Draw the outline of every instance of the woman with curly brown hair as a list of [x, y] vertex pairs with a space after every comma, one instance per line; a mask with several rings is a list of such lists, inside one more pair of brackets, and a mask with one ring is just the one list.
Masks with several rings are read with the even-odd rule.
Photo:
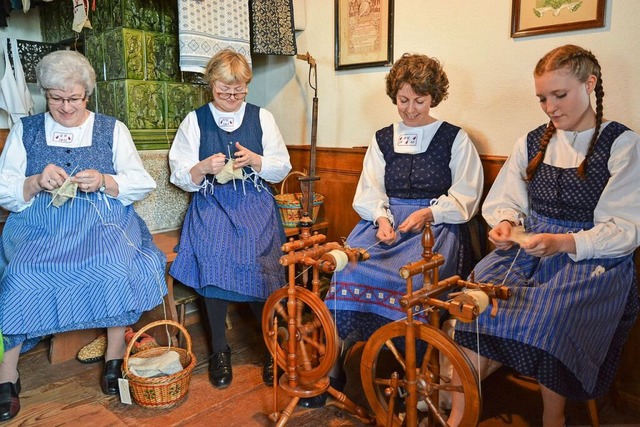
[[[406, 283], [398, 273], [400, 267], [412, 260], [420, 259], [423, 250], [421, 238], [426, 222], [431, 223], [435, 238], [434, 251], [445, 255], [446, 263], [440, 267], [440, 278], [468, 273], [473, 260], [467, 223], [477, 211], [483, 186], [483, 174], [480, 158], [470, 138], [462, 128], [431, 116], [431, 109], [437, 107], [448, 95], [449, 81], [439, 61], [426, 55], [405, 53], [392, 67], [386, 78], [386, 93], [396, 107], [401, 120], [376, 131], [364, 158], [363, 169], [352, 205], [362, 219], [346, 239], [349, 246], [369, 248], [370, 260], [347, 268], [335, 275], [325, 302], [335, 318], [339, 336], [344, 342], [344, 348], [357, 341], [366, 341], [380, 326], [407, 316], [399, 303], [406, 290]], [[324, 401], [304, 399], [303, 406], [320, 406]], [[340, 387], [339, 365], [332, 383]], [[422, 280], [415, 280], [416, 287]]]
[[[575, 45], [565, 45], [551, 51], [539, 60], [534, 72], [535, 90], [541, 106], [550, 121], [519, 139], [491, 189], [483, 206], [483, 215], [492, 229], [488, 236], [497, 248], [475, 267], [475, 279], [482, 282], [502, 283], [512, 289], [511, 299], [501, 302], [496, 318], [483, 313], [476, 324], [457, 324], [455, 338], [465, 349], [474, 363], [479, 360], [479, 377], [484, 378], [502, 364], [539, 381], [544, 406], [543, 425], [549, 427], [564, 426], [565, 399], [588, 400], [606, 393], [613, 380], [621, 350], [638, 313], [638, 298], [633, 253], [640, 244], [640, 196], [636, 182], [640, 174], [640, 137], [622, 124], [603, 118], [603, 88], [600, 64], [591, 52]], [[455, 392], [449, 425], [457, 425], [465, 403]], [[595, 94], [595, 110], [591, 104], [591, 94]]]

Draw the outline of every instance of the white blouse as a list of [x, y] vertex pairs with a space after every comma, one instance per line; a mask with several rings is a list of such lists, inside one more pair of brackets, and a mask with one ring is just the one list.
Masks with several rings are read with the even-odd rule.
[[[200, 133], [196, 112], [192, 110], [180, 124], [169, 153], [169, 160], [171, 171], [170, 181], [184, 191], [195, 192], [201, 188], [199, 183], [193, 183], [191, 178], [190, 171], [199, 161]], [[256, 172], [258, 176], [271, 183], [282, 181], [291, 169], [290, 157], [279, 129], [272, 114], [264, 108], [260, 108], [259, 117], [263, 135], [262, 140], [263, 151], [261, 172]], [[224, 129], [232, 132], [241, 126], [244, 116], [246, 104], [244, 102], [238, 111], [231, 113], [226, 113], [216, 109], [213, 103], [208, 103], [215, 121]], [[227, 157], [229, 153], [224, 153]]]
[[[116, 173], [112, 176], [118, 185], [119, 193], [117, 198], [126, 206], [142, 199], [156, 187], [156, 183], [145, 169], [140, 158], [128, 128], [121, 122], [116, 120], [113, 136], [113, 154], [112, 161]], [[26, 178], [27, 155], [22, 141], [23, 133], [22, 121], [18, 121], [11, 130], [7, 138], [4, 149], [0, 157], [0, 206], [9, 211], [18, 212], [24, 210], [32, 204], [33, 200], [25, 201], [23, 196], [24, 184]], [[52, 146], [75, 148], [91, 146], [95, 116], [94, 112], [89, 112], [89, 116], [81, 126], [70, 128], [65, 127], [56, 122], [49, 113], [45, 113], [45, 132], [47, 145]]]
[[[451, 159], [448, 165], [452, 173], [452, 183], [447, 193], [440, 196], [432, 202], [431, 208], [434, 219], [434, 224], [445, 223], [464, 223], [471, 219], [478, 209], [483, 187], [483, 171], [481, 161], [476, 149], [465, 131], [460, 129], [454, 141], [452, 148]], [[393, 219], [389, 209], [389, 198], [386, 193], [384, 181], [386, 163], [374, 135], [363, 160], [363, 170], [358, 183], [353, 203], [353, 207], [363, 220], [376, 221], [381, 217], [388, 217], [393, 225]], [[417, 141], [413, 144], [416, 148], [410, 154], [418, 154], [426, 151], [442, 121], [437, 121], [430, 124], [416, 128], [411, 128], [399, 123], [394, 124], [394, 151], [408, 153], [406, 138], [399, 141], [398, 133], [406, 133], [407, 130], [412, 131], [412, 135], [417, 135]]]
[[[594, 212], [594, 228], [573, 233], [576, 245], [576, 255], [568, 255], [575, 261], [594, 258], [610, 258], [623, 256], [632, 253], [640, 244], [640, 187], [638, 181], [640, 174], [640, 136], [631, 131], [626, 131], [613, 142], [608, 167], [611, 176], [602, 193]], [[513, 151], [499, 173], [487, 197], [482, 209], [483, 215], [489, 225], [494, 226], [504, 219], [516, 222], [530, 212], [525, 170], [528, 164], [526, 141], [526, 134], [518, 139]], [[549, 144], [543, 161], [547, 164], [563, 168], [576, 168], [584, 159], [594, 128], [580, 132], [566, 132], [558, 129]]]

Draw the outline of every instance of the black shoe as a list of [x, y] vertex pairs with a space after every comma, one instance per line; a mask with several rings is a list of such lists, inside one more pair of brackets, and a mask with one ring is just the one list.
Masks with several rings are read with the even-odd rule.
[[232, 378], [231, 355], [231, 350], [228, 345], [225, 351], [217, 353], [213, 353], [210, 359], [209, 372], [209, 379], [213, 386], [219, 389], [227, 388], [231, 384]]
[[106, 362], [105, 363], [101, 380], [101, 388], [103, 393], [107, 395], [119, 395], [118, 379], [122, 377], [122, 369], [123, 359], [113, 359]]
[[0, 384], [0, 421], [5, 421], [14, 418], [20, 410], [20, 405], [19, 394], [21, 389], [20, 378], [14, 383], [8, 382]]
[[[320, 408], [325, 406], [327, 398], [329, 394], [328, 392], [325, 392], [316, 396], [308, 398], [301, 398], [298, 403], [298, 406], [306, 408]], [[339, 378], [329, 377], [330, 386], [339, 392], [343, 391], [346, 384], [346, 374], [342, 371]]]
[[329, 393], [325, 392], [315, 396], [307, 398], [301, 398], [298, 402], [298, 406], [306, 408], [321, 408], [325, 406]]
[[266, 352], [262, 367], [262, 378], [265, 385], [269, 386], [273, 386], [274, 378], [274, 360], [270, 352]]

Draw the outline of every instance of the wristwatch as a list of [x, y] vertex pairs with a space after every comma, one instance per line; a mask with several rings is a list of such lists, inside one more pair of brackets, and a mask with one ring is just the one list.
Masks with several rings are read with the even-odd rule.
[[101, 182], [99, 189], [100, 192], [104, 193], [106, 190], [106, 184], [105, 175], [103, 174], [100, 176], [102, 177]]

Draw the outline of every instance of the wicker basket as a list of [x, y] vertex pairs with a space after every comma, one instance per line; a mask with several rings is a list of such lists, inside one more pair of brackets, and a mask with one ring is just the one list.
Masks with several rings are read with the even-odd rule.
[[[306, 176], [305, 172], [293, 171], [286, 176], [281, 185], [280, 194], [276, 195], [275, 199], [280, 212], [281, 217], [284, 227], [291, 228], [298, 227], [298, 223], [300, 219], [300, 211], [303, 209], [301, 201], [302, 197], [302, 193], [285, 193], [285, 186], [288, 178], [295, 175]], [[314, 193], [312, 220], [315, 222], [324, 199], [324, 196], [318, 193]]]
[[[161, 320], [150, 323], [139, 330], [127, 346], [122, 368], [124, 377], [128, 379], [132, 397], [136, 403], [143, 407], [160, 408], [169, 408], [185, 397], [188, 391], [192, 373], [196, 363], [196, 358], [191, 349], [192, 345], [191, 338], [186, 329], [178, 323], [170, 320]], [[186, 340], [186, 349], [174, 347], [157, 347], [141, 351], [135, 354], [135, 358], [146, 358], [160, 355], [169, 350], [176, 351], [180, 357], [180, 362], [184, 369], [179, 372], [170, 375], [149, 378], [137, 376], [130, 372], [128, 362], [133, 346], [142, 333], [149, 329], [162, 325], [168, 325], [180, 329]]]

